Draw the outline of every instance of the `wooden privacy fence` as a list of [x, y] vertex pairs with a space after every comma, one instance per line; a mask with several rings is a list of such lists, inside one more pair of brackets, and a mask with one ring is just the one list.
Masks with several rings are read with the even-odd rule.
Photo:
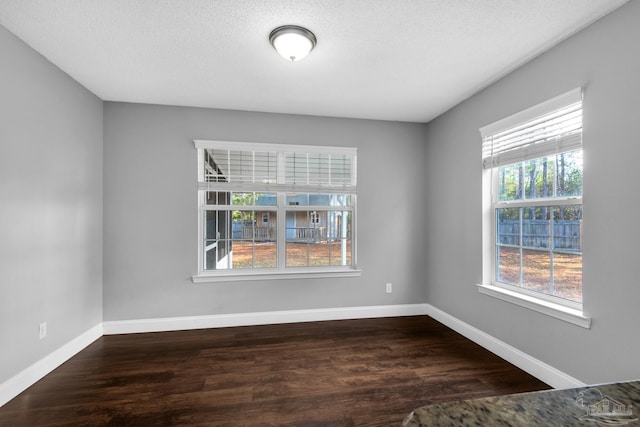
[[[504, 220], [498, 222], [498, 233], [497, 240], [499, 244], [512, 245], [534, 248], [549, 248], [550, 241], [552, 240], [552, 249], [575, 252], [582, 252], [582, 220], [522, 220], [522, 234], [520, 231], [520, 220]], [[523, 238], [520, 243], [520, 236]]]

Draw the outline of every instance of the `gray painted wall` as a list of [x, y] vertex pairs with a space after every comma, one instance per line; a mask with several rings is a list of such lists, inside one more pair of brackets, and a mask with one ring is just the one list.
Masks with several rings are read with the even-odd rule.
[[[638, 339], [640, 323], [640, 288], [637, 275], [639, 230], [632, 226], [640, 206], [637, 187], [640, 177], [639, 157], [640, 113], [637, 100], [640, 95], [640, 57], [638, 46], [640, 39], [640, 1], [632, 1], [445, 114], [428, 125], [426, 166], [427, 174], [427, 192], [431, 201], [426, 211], [427, 225], [426, 272], [429, 303], [511, 345], [587, 383], [640, 378], [640, 343]], [[588, 330], [479, 294], [474, 284], [481, 282], [481, 143], [478, 128], [578, 86], [584, 86], [584, 131], [583, 138], [585, 162], [584, 181], [584, 311], [593, 318], [592, 328]]]
[[[0, 171], [0, 383], [98, 324], [102, 321], [102, 101], [0, 26]], [[39, 341], [40, 322], [48, 322], [48, 336]]]
[[[425, 205], [424, 181], [425, 125], [416, 124], [274, 114], [106, 102], [104, 108], [104, 165], [105, 169], [104, 204], [104, 321], [303, 309], [417, 303], [425, 302], [426, 294], [423, 278]], [[192, 139], [202, 139], [299, 144], [354, 146], [358, 148], [358, 266], [364, 273], [355, 278], [263, 281], [193, 284], [190, 279], [197, 267], [196, 151]], [[394, 293], [385, 294], [385, 281], [394, 283]]]
[[[635, 0], [450, 111], [428, 125], [102, 102], [0, 27], [0, 50], [7, 59], [0, 62], [0, 201], [0, 383], [101, 321], [298, 309], [426, 302], [586, 382], [640, 378], [638, 326], [640, 293], [635, 272], [637, 231], [626, 227], [640, 206], [634, 189], [640, 173], [635, 163], [640, 125], [636, 99], [640, 91], [640, 58], [635, 41], [640, 39], [640, 3]], [[358, 263], [364, 274], [359, 278], [194, 284], [189, 279], [196, 269], [196, 165], [193, 138], [282, 143], [355, 146], [359, 148]], [[593, 317], [592, 330], [586, 330], [479, 294], [475, 286], [481, 279], [481, 179], [479, 127], [582, 84], [585, 88], [585, 247], [584, 287], [586, 312]], [[38, 341], [38, 323], [48, 321], [49, 337]], [[384, 282], [394, 282], [394, 294], [384, 294]]]

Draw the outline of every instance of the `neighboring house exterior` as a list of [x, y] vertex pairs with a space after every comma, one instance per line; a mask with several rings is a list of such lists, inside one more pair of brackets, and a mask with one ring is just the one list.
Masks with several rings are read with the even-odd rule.
[[[310, 209], [303, 211], [288, 211], [286, 218], [286, 240], [300, 242], [322, 242], [339, 240], [342, 234], [342, 220], [343, 212], [331, 210], [327, 211]], [[339, 206], [343, 204], [339, 199], [342, 195], [328, 194], [297, 194], [286, 197], [289, 206]], [[272, 211], [267, 210], [263, 211], [257, 209], [253, 233], [256, 240], [275, 239], [276, 219]], [[256, 206], [273, 206], [275, 195], [268, 194], [258, 196]], [[251, 238], [252, 228], [250, 224], [245, 224], [242, 229], [241, 237], [235, 237], [239, 234], [234, 233], [234, 238]]]

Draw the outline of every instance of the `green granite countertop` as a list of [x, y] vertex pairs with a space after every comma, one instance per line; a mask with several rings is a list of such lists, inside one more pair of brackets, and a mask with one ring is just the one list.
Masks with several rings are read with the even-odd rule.
[[580, 426], [625, 425], [640, 427], [640, 381], [631, 381], [560, 390], [552, 390], [493, 397], [430, 405], [416, 409], [403, 422], [403, 427], [460, 426], [488, 426], [492, 427], [507, 426]]

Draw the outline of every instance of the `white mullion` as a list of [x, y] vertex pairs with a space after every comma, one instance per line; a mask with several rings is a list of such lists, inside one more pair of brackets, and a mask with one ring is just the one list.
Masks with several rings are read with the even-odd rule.
[[[198, 219], [198, 223], [197, 227], [198, 233], [197, 245], [198, 245], [197, 251], [198, 257], [197, 264], [198, 274], [202, 274], [204, 270], [204, 255], [205, 251], [204, 246], [204, 229], [203, 225], [204, 219], [203, 220], [204, 212], [202, 207], [206, 205], [205, 192], [199, 190], [197, 192], [198, 214], [197, 212]], [[197, 179], [199, 184], [204, 181], [204, 149], [198, 147], [197, 152]]]
[[523, 258], [524, 254], [523, 237], [523, 220], [524, 212], [523, 208], [520, 208], [519, 217], [519, 241], [520, 263], [520, 267], [519, 282], [518, 287], [524, 287], [524, 262]]
[[282, 271], [286, 268], [286, 212], [287, 208], [286, 203], [286, 193], [280, 191], [277, 195], [277, 242], [276, 246], [277, 248], [277, 270]]
[[[305, 241], [306, 257], [306, 265], [303, 267], [310, 267], [309, 263], [310, 261], [311, 256], [310, 251], [310, 245], [308, 241], [306, 243]], [[305, 217], [306, 219], [304, 225], [308, 229], [311, 222], [310, 212], [307, 210]]]
[[550, 214], [549, 225], [549, 239], [550, 237], [549, 245], [550, 267], [550, 283], [551, 287], [550, 292], [551, 295], [555, 295], [555, 290], [554, 267], [554, 251], [555, 247], [554, 242], [554, 225], [555, 221], [553, 213], [553, 209]]
[[255, 249], [256, 243], [255, 238], [257, 222], [257, 219], [255, 215], [256, 214], [255, 209], [252, 212], [252, 226], [251, 247], [252, 255], [251, 268], [254, 269], [256, 268], [255, 262], [256, 264], [256, 247]]
[[352, 231], [351, 238], [352, 246], [351, 251], [352, 267], [357, 269], [357, 247], [356, 249], [357, 242], [356, 235], [357, 237], [357, 232], [356, 228], [357, 224], [357, 196], [353, 195], [351, 200], [352, 206], [352, 210], [351, 233]]
[[204, 168], [205, 170], [204, 153], [204, 149], [198, 149], [197, 152], [197, 178], [198, 182], [204, 182], [205, 180], [205, 175]]
[[540, 207], [563, 206], [570, 206], [582, 204], [582, 197], [558, 197], [554, 198], [546, 198], [510, 201], [496, 202], [494, 205], [495, 208], [517, 208]]
[[205, 193], [201, 191], [198, 191], [198, 203], [199, 207], [198, 212], [198, 253], [198, 259], [197, 266], [199, 275], [204, 271], [205, 265], [204, 261], [205, 251], [204, 218], [205, 212], [202, 208], [206, 206]]
[[495, 191], [498, 179], [495, 167], [482, 170], [482, 185], [483, 189], [482, 196], [482, 218], [483, 222], [482, 227], [482, 242], [483, 254], [482, 258], [483, 284], [496, 283], [497, 255], [497, 242], [496, 238], [497, 230], [496, 211], [495, 204], [496, 200]]

